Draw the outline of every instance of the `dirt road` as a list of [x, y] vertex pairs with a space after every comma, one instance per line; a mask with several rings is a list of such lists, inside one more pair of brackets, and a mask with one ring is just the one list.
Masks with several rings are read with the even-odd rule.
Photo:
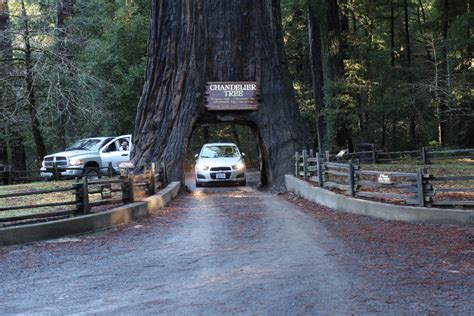
[[[474, 313], [473, 275], [464, 271], [449, 274], [453, 281], [443, 285], [423, 284], [427, 281], [415, 272], [397, 276], [383, 271], [393, 271], [400, 263], [382, 252], [369, 258], [359, 254], [364, 245], [349, 243], [325, 223], [306, 210], [282, 197], [260, 192], [252, 186], [203, 188], [181, 196], [160, 213], [125, 228], [29, 245], [0, 248], [0, 313], [55, 314], [158, 314], [328, 314], [407, 313]], [[384, 269], [368, 268], [373, 263]]]

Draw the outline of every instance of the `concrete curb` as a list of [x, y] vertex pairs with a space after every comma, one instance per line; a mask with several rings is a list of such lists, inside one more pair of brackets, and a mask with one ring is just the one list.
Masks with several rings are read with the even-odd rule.
[[167, 205], [179, 192], [181, 186], [181, 182], [172, 182], [165, 188], [161, 190], [156, 194], [145, 199], [145, 201], [133, 203], [118, 207], [104, 212], [49, 222], [0, 229], [0, 246], [5, 246], [15, 244], [27, 243], [42, 240], [56, 238], [71, 235], [87, 233], [110, 228], [127, 224], [134, 220], [145, 216]]
[[404, 206], [389, 204], [359, 199], [340, 195], [325, 189], [314, 187], [302, 180], [290, 175], [285, 175], [285, 184], [288, 192], [292, 192], [303, 197], [308, 200], [339, 211], [370, 216], [386, 220], [396, 220], [416, 223], [431, 224], [474, 225], [474, 211], [470, 210], [445, 209]]

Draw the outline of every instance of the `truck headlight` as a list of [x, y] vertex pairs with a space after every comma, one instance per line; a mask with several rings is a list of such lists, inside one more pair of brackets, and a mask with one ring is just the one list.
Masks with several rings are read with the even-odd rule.
[[81, 159], [74, 159], [70, 160], [69, 164], [73, 166], [82, 165], [84, 164], [84, 161]]
[[235, 170], [240, 170], [245, 168], [245, 164], [241, 161], [238, 162], [238, 163], [232, 166], [232, 169]]
[[200, 170], [205, 171], [209, 169], [209, 166], [208, 166], [204, 164], [200, 163], [195, 167]]

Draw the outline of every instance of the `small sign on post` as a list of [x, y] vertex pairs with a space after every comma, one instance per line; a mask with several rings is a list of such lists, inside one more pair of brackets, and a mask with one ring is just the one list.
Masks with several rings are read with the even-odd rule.
[[260, 86], [255, 82], [208, 82], [206, 86], [206, 108], [211, 111], [232, 110], [258, 110], [258, 100], [260, 92]]

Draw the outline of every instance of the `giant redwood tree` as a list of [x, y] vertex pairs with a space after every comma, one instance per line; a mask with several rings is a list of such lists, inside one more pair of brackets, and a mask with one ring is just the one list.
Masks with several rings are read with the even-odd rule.
[[[281, 30], [279, 0], [232, 0], [226, 1], [204, 0], [195, 1], [173, 0], [153, 0], [150, 29], [146, 81], [138, 108], [135, 135], [135, 162], [137, 166], [154, 161], [164, 161], [171, 180], [183, 180], [183, 160], [193, 129], [200, 124], [227, 122], [249, 125], [258, 132], [264, 167], [262, 178], [272, 185], [280, 185], [284, 174], [292, 171], [294, 153], [310, 145], [310, 136], [300, 117], [288, 72]], [[205, 106], [205, 83], [214, 81], [257, 81], [261, 86], [261, 99], [258, 111], [208, 111]]]

